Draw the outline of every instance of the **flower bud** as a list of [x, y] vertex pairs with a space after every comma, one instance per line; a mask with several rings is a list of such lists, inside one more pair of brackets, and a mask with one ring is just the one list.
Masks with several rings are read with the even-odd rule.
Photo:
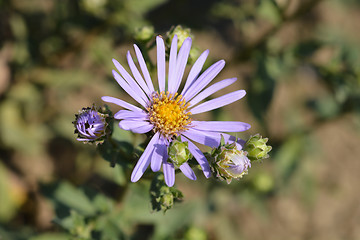
[[200, 49], [196, 47], [192, 47], [190, 51], [189, 56], [188, 63], [190, 64], [194, 64], [199, 57], [201, 53]]
[[188, 142], [183, 142], [177, 139], [176, 139], [172, 141], [168, 149], [168, 154], [169, 158], [173, 164], [177, 167], [179, 167], [184, 163], [188, 161], [192, 156], [188, 148]]
[[176, 34], [178, 38], [178, 49], [181, 47], [185, 39], [189, 37], [193, 37], [191, 33], [191, 29], [189, 28], [185, 28], [180, 25], [175, 26], [177, 27], [172, 27], [169, 32], [166, 33], [167, 37], [166, 44], [170, 49], [171, 41]]
[[261, 134], [257, 134], [255, 135], [250, 137], [246, 143], [245, 144], [243, 150], [247, 152], [248, 152], [248, 158], [252, 161], [265, 159], [269, 157], [268, 153], [271, 151], [272, 147], [267, 145], [266, 144], [268, 140], [268, 138], [262, 138]]
[[164, 179], [164, 175], [162, 174], [158, 174], [153, 180], [151, 184], [150, 191], [151, 205], [153, 210], [156, 211], [161, 211], [166, 212], [168, 209], [172, 208], [175, 202], [180, 202], [183, 197], [183, 196], [182, 192], [177, 189], [173, 187], [168, 187], [165, 182]]
[[154, 27], [152, 26], [143, 26], [145, 27], [138, 28], [135, 30], [134, 37], [135, 40], [142, 43], [146, 43], [153, 38], [154, 34]]
[[247, 157], [247, 152], [242, 150], [238, 150], [235, 143], [230, 144], [222, 144], [217, 148], [213, 149], [210, 158], [211, 169], [216, 177], [221, 180], [226, 180], [228, 184], [234, 179], [242, 178], [243, 175], [247, 174], [248, 170], [251, 166], [251, 162]]
[[103, 142], [107, 135], [111, 133], [109, 122], [111, 121], [111, 111], [107, 108], [98, 108], [94, 105], [91, 107], [84, 108], [78, 113], [80, 114], [75, 114], [76, 119], [73, 123], [75, 127], [75, 132], [78, 136], [77, 140], [86, 143], [94, 143], [98, 144]]

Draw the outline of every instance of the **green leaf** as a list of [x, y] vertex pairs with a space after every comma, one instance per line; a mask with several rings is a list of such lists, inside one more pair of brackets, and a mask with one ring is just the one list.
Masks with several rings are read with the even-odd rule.
[[258, 52], [256, 55], [255, 60], [257, 64], [257, 70], [254, 79], [251, 79], [248, 94], [248, 103], [251, 110], [258, 119], [264, 124], [264, 116], [271, 102], [273, 96], [275, 85], [275, 81], [273, 77], [270, 73], [268, 69], [267, 60], [268, 60], [264, 52]]
[[287, 183], [290, 178], [298, 167], [302, 155], [304, 151], [304, 146], [306, 146], [306, 137], [303, 135], [294, 135], [289, 139], [287, 139], [283, 145], [278, 149], [273, 157], [276, 161], [275, 164], [276, 170], [278, 173], [279, 179], [277, 179], [281, 185]]
[[54, 194], [54, 198], [63, 204], [69, 207], [78, 211], [86, 216], [94, 215], [96, 212], [96, 210], [94, 206], [82, 189], [79, 189], [66, 182], [62, 182], [56, 190]]
[[259, 7], [257, 11], [260, 17], [262, 17], [269, 21], [275, 25], [279, 24], [280, 23], [282, 19], [280, 10], [274, 0], [262, 0]]

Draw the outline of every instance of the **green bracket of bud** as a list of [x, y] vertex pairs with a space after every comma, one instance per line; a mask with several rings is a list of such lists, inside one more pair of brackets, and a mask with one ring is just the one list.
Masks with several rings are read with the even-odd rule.
[[182, 142], [179, 138], [172, 141], [168, 149], [168, 154], [169, 158], [173, 164], [177, 167], [179, 167], [184, 163], [188, 161], [192, 156], [189, 149], [188, 148], [188, 142]]
[[255, 135], [250, 137], [246, 143], [245, 144], [243, 150], [247, 152], [248, 152], [248, 158], [252, 161], [257, 160], [261, 160], [265, 159], [269, 157], [268, 153], [272, 150], [272, 147], [265, 144], [268, 142], [268, 138], [262, 138], [261, 134], [257, 134]]

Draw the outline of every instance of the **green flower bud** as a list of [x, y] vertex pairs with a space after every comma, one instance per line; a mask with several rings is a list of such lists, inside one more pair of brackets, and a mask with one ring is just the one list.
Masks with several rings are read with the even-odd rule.
[[192, 47], [190, 51], [189, 56], [188, 63], [190, 64], [194, 64], [195, 62], [199, 57], [201, 53], [200, 49], [196, 47]]
[[230, 144], [221, 144], [218, 148], [214, 148], [210, 156], [210, 163], [212, 171], [217, 179], [222, 180], [226, 180], [228, 184], [231, 183], [232, 179], [238, 179], [243, 177], [243, 175], [247, 174], [248, 170], [251, 166], [251, 162], [247, 157], [247, 152], [242, 150], [238, 150], [235, 143]]
[[143, 26], [145, 27], [137, 28], [135, 31], [134, 35], [134, 39], [139, 42], [146, 43], [151, 40], [154, 36], [154, 27], [152, 26]]
[[189, 28], [185, 28], [180, 25], [175, 26], [177, 27], [172, 27], [166, 34], [167, 38], [166, 43], [168, 47], [169, 48], [170, 48], [171, 42], [175, 34], [178, 38], [178, 49], [181, 47], [184, 41], [187, 37], [193, 37], [191, 33], [191, 29]]
[[168, 149], [168, 154], [169, 158], [173, 164], [177, 167], [179, 167], [184, 163], [188, 161], [192, 156], [189, 149], [188, 148], [188, 142], [183, 142], [177, 139], [176, 139], [172, 141]]
[[168, 192], [164, 194], [160, 197], [160, 201], [159, 201], [161, 205], [164, 209], [169, 209], [173, 206], [174, 202], [174, 197], [172, 193], [170, 192]]
[[245, 144], [243, 150], [247, 152], [248, 152], [248, 158], [252, 161], [265, 159], [269, 157], [268, 153], [271, 151], [272, 147], [265, 144], [268, 142], [268, 138], [262, 138], [261, 134], [257, 134], [255, 135], [250, 137], [246, 143]]
[[152, 210], [155, 211], [162, 211], [166, 212], [168, 209], [172, 208], [175, 202], [180, 202], [183, 197], [183, 196], [182, 192], [177, 189], [173, 187], [168, 187], [165, 182], [164, 179], [164, 175], [160, 173], [153, 180], [151, 184], [150, 190], [150, 194]]

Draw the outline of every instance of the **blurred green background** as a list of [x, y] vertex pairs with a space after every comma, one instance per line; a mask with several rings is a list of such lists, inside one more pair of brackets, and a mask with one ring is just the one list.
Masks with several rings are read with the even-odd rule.
[[[357, 186], [360, 181], [360, 141], [360, 30], [360, 2], [355, 0], [221, 0], [6, 0], [0, 0], [0, 240], [22, 239], [41, 240], [83, 239], [190, 239], [208, 240], [229, 239], [360, 239], [360, 193]], [[224, 58], [227, 65], [215, 81], [231, 77], [238, 77], [237, 88], [245, 89], [248, 95], [242, 100], [202, 118], [220, 120], [238, 120], [250, 123], [253, 128], [238, 136], [245, 139], [252, 134], [259, 133], [270, 139], [268, 143], [274, 147], [270, 157], [261, 164], [254, 164], [246, 177], [230, 184], [206, 179], [197, 171], [198, 181], [191, 181], [178, 174], [176, 184], [185, 196], [185, 200], [167, 212], [151, 213], [148, 190], [149, 182], [144, 179], [135, 184], [129, 182], [127, 168], [118, 165], [113, 169], [97, 152], [95, 146], [84, 145], [76, 141], [72, 122], [78, 110], [94, 103], [101, 104], [100, 96], [106, 95], [129, 99], [112, 78], [112, 57], [125, 65], [126, 51], [132, 48], [136, 29], [145, 26], [153, 26], [156, 33], [164, 35], [172, 26], [179, 24], [191, 28], [195, 46], [202, 51], [210, 49], [207, 65]], [[137, 142], [136, 136], [117, 130], [114, 134], [125, 141]], [[227, 89], [218, 94], [231, 91]]]

